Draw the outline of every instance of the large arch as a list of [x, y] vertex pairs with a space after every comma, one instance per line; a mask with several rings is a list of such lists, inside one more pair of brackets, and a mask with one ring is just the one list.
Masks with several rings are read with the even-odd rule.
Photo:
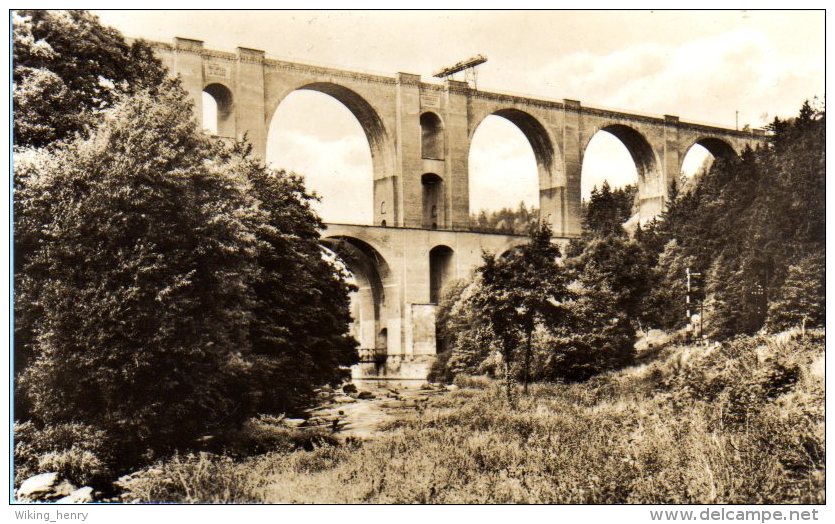
[[354, 116], [360, 124], [368, 140], [371, 151], [374, 168], [375, 180], [394, 173], [394, 153], [390, 134], [378, 112], [364, 97], [348, 87], [332, 82], [310, 82], [297, 85], [286, 89], [277, 97], [271, 101], [267, 109], [267, 124], [271, 122], [280, 104], [290, 93], [300, 90], [306, 90], [319, 92], [331, 96], [345, 106]]
[[283, 101], [291, 94], [298, 91], [311, 91], [330, 96], [346, 108], [356, 119], [367, 140], [371, 155], [373, 192], [372, 200], [368, 204], [371, 210], [371, 223], [380, 224], [384, 221], [389, 225], [398, 225], [400, 209], [399, 200], [395, 185], [395, 148], [391, 133], [387, 128], [378, 110], [365, 97], [349, 87], [330, 81], [326, 82], [302, 82], [289, 86], [283, 85], [267, 99], [266, 115], [267, 133], [271, 129], [278, 109]]
[[659, 214], [663, 209], [666, 192], [664, 185], [664, 176], [661, 162], [656, 152], [643, 133], [633, 127], [619, 123], [607, 123], [596, 128], [587, 138], [582, 147], [583, 155], [581, 169], [581, 176], [583, 176], [583, 168], [586, 164], [589, 147], [593, 140], [602, 132], [608, 133], [618, 140], [625, 148], [631, 158], [637, 177], [636, 183], [638, 190], [638, 217], [639, 221], [645, 221]]
[[721, 138], [706, 136], [696, 138], [684, 149], [680, 159], [680, 164], [679, 173], [681, 177], [680, 183], [688, 187], [692, 184], [688, 181], [691, 177], [696, 176], [704, 169], [709, 169], [713, 162], [718, 159], [727, 160], [731, 160], [739, 156], [731, 144]]
[[[564, 229], [565, 195], [566, 181], [561, 154], [557, 147], [553, 137], [539, 118], [528, 112], [515, 108], [490, 109], [477, 115], [469, 131], [469, 154], [472, 155], [474, 138], [480, 126], [490, 117], [499, 117], [511, 123], [523, 135], [531, 149], [536, 166], [537, 176], [539, 216], [541, 220], [550, 221], [556, 234], [560, 234]], [[472, 177], [472, 161], [470, 161], [470, 172], [468, 176]], [[471, 189], [476, 185], [471, 179], [469, 185]], [[514, 207], [519, 202], [513, 202]]]
[[541, 190], [550, 183], [557, 183], [564, 185], [562, 169], [558, 151], [555, 146], [554, 141], [543, 124], [535, 117], [529, 113], [515, 108], [504, 108], [495, 110], [481, 118], [471, 129], [469, 138], [471, 143], [477, 129], [488, 116], [499, 116], [509, 121], [519, 129], [528, 141], [533, 151], [536, 160]]
[[378, 361], [385, 360], [389, 346], [388, 339], [388, 315], [385, 307], [393, 298], [387, 296], [386, 289], [391, 287], [392, 274], [389, 265], [377, 249], [361, 239], [342, 235], [336, 235], [322, 238], [321, 242], [324, 247], [336, 254], [355, 279], [358, 289], [352, 299], [352, 314], [354, 322], [352, 330], [360, 344], [361, 361]]

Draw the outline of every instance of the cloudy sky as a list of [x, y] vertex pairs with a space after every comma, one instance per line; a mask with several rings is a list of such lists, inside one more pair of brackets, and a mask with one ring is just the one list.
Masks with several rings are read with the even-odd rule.
[[[793, 116], [804, 99], [824, 95], [824, 11], [535, 12], [208, 12], [97, 11], [102, 20], [129, 36], [168, 41], [176, 35], [204, 40], [207, 47], [228, 51], [240, 46], [266, 50], [268, 56], [391, 75], [399, 71], [421, 74], [427, 80], [435, 70], [480, 52], [490, 60], [479, 68], [479, 89], [530, 94], [544, 98], [581, 100], [584, 105], [608, 107], [734, 126], [738, 110], [739, 125], [758, 127], [777, 116]], [[305, 174], [309, 186], [323, 196], [321, 211], [327, 221], [369, 223], [371, 219], [371, 161], [367, 142], [355, 118], [335, 100], [315, 92], [295, 92], [282, 103], [271, 125], [267, 159], [275, 165]], [[471, 209], [537, 204], [536, 171], [530, 146], [512, 123], [492, 116], [478, 128], [470, 155]], [[583, 168], [584, 195], [607, 178], [614, 187], [635, 181], [636, 174], [628, 154], [615, 138], [601, 132], [588, 148]], [[695, 151], [687, 158], [688, 170], [702, 163], [704, 151]]]

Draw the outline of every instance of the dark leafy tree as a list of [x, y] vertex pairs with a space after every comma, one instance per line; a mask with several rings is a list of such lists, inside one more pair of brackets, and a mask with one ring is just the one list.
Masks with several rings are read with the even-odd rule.
[[13, 121], [15, 146], [42, 147], [59, 140], [71, 139], [77, 133], [86, 134], [97, 119], [97, 113], [113, 104], [121, 95], [133, 93], [160, 85], [165, 75], [165, 71], [148, 46], [142, 40], [128, 44], [118, 31], [102, 25], [96, 16], [85, 11], [37, 10], [18, 10], [13, 13], [12, 73], [14, 85], [13, 95], [14, 109]]
[[248, 194], [248, 181], [210, 141], [197, 132], [186, 93], [171, 83], [153, 93], [139, 92], [113, 108], [90, 139], [79, 139], [54, 151], [44, 150], [17, 157], [16, 173], [24, 180], [19, 192], [22, 232], [37, 238], [37, 247], [23, 268], [17, 305], [32, 322], [31, 361], [21, 376], [20, 390], [30, 400], [32, 418], [46, 425], [78, 422], [107, 431], [123, 467], [138, 462], [149, 451], [160, 452], [189, 445], [196, 436], [236, 424], [252, 410], [246, 389], [249, 322], [254, 299], [252, 283], [259, 270], [257, 255], [262, 247], [254, 229], [263, 219], [256, 200]]
[[[768, 145], [754, 150], [747, 148], [738, 159], [717, 159], [698, 181], [669, 202], [668, 208], [660, 219], [642, 231], [640, 242], [651, 252], [660, 255], [661, 247], [675, 239], [681, 256], [691, 260], [695, 271], [708, 275], [709, 301], [717, 310], [708, 312], [714, 336], [722, 337], [755, 332], [764, 326], [771, 303], [779, 298], [790, 267], [816, 252], [822, 252], [825, 234], [825, 113], [814, 104], [806, 102], [795, 119], [773, 121]], [[672, 282], [662, 278], [654, 286], [672, 288]], [[720, 260], [728, 268], [719, 267]]]
[[344, 272], [323, 257], [319, 240], [322, 223], [309, 207], [312, 197], [305, 193], [302, 177], [269, 170], [246, 154], [240, 162], [240, 167], [249, 182], [252, 195], [260, 201], [260, 208], [266, 215], [267, 221], [259, 226], [257, 236], [264, 244], [257, 259], [260, 270], [254, 283], [255, 298], [249, 335], [253, 356], [252, 381], [258, 396], [258, 410], [264, 412], [286, 412], [313, 398], [313, 389], [324, 384], [336, 385], [349, 376], [349, 366], [357, 362], [357, 343], [350, 335], [349, 289]]
[[560, 250], [551, 240], [551, 229], [544, 221], [531, 229], [529, 242], [505, 256], [497, 259], [485, 253], [483, 265], [477, 269], [482, 281], [480, 292], [473, 296], [474, 309], [482, 316], [482, 323], [490, 328], [500, 350], [506, 366], [505, 378], [508, 401], [512, 401], [512, 368], [517, 357], [517, 348], [523, 348], [522, 367], [524, 385], [527, 390], [532, 349], [532, 336], [538, 322], [552, 324], [558, 321], [562, 302], [567, 295], [564, 271], [559, 261]]
[[60, 147], [31, 150], [16, 157], [15, 174], [20, 176], [19, 207], [21, 233], [35, 239], [35, 249], [22, 268], [17, 306], [30, 323], [29, 364], [22, 373], [19, 391], [31, 402], [30, 419], [43, 426], [79, 423], [107, 433], [119, 469], [132, 466], [155, 455], [191, 446], [197, 436], [233, 429], [258, 409], [289, 408], [308, 400], [315, 386], [339, 381], [356, 358], [356, 343], [348, 335], [348, 288], [343, 275], [324, 259], [317, 242], [320, 222], [312, 212], [299, 177], [271, 171], [249, 157], [246, 145], [230, 148], [199, 133], [186, 93], [173, 81], [115, 103], [88, 139], [79, 138]]
[[600, 189], [593, 188], [589, 201], [585, 205], [585, 210], [583, 220], [583, 227], [586, 234], [595, 235], [626, 235], [623, 224], [632, 216], [638, 187], [630, 184], [623, 188], [611, 189], [607, 181], [604, 181]]
[[650, 281], [650, 269], [648, 256], [640, 244], [623, 236], [609, 234], [604, 236], [596, 236], [587, 241], [582, 252], [577, 256], [569, 259], [568, 265], [587, 282], [594, 282], [596, 287], [600, 287], [604, 284], [616, 296], [615, 307], [624, 312], [628, 318], [637, 319], [641, 312], [642, 301], [649, 289]]

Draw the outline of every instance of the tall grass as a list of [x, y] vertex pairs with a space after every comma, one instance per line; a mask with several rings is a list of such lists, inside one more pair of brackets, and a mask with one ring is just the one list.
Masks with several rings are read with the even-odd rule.
[[324, 446], [309, 452], [276, 452], [228, 466], [229, 471], [245, 471], [246, 496], [236, 495], [236, 500], [281, 502], [570, 503], [813, 503], [824, 502], [823, 333], [812, 333], [803, 338], [790, 334], [779, 337], [742, 338], [720, 347], [668, 347], [651, 363], [573, 385], [535, 385], [514, 410], [505, 403], [497, 385], [480, 381], [460, 382], [475, 385], [431, 400], [420, 412], [389, 425], [379, 439], [347, 447]]

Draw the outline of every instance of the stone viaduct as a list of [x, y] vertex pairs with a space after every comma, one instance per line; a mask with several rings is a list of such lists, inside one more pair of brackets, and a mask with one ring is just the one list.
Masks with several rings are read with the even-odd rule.
[[447, 280], [466, 276], [479, 263], [482, 250], [500, 254], [526, 241], [524, 237], [469, 232], [469, 147], [477, 127], [488, 115], [501, 116], [516, 125], [529, 140], [538, 165], [541, 217], [551, 223], [556, 239], [564, 241], [580, 233], [581, 171], [585, 148], [596, 133], [605, 130], [621, 140], [630, 153], [638, 171], [639, 216], [643, 221], [662, 212], [670, 183], [679, 176], [685, 153], [695, 144], [700, 144], [717, 157], [731, 156], [764, 140], [762, 134], [685, 122], [674, 116], [648, 116], [587, 107], [574, 100], [553, 101], [475, 90], [466, 83], [447, 79], [443, 84], [422, 82], [420, 75], [401, 73], [391, 77], [271, 59], [262, 51], [238, 47], [235, 53], [206, 49], [199, 40], [175, 38], [173, 43], [151, 43], [160, 59], [180, 80], [194, 102], [197, 115], [202, 115], [202, 96], [205, 91], [218, 103], [217, 135], [238, 140], [246, 134], [256, 154], [265, 159], [269, 124], [282, 99], [296, 90], [314, 90], [334, 97], [352, 111], [365, 133], [373, 156], [373, 225], [327, 224], [322, 242], [341, 257], [356, 278], [359, 289], [354, 301], [354, 333], [360, 343], [363, 362], [354, 369], [355, 379], [422, 382], [435, 353], [434, 309], [440, 289]]

